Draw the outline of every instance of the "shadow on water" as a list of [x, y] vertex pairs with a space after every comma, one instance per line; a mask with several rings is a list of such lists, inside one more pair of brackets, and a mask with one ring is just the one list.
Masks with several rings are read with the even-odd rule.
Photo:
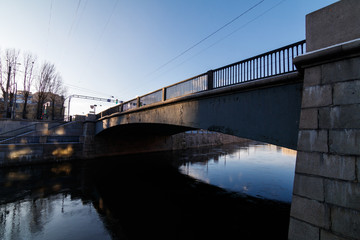
[[[1, 170], [0, 190], [0, 221], [3, 226], [9, 212], [2, 207], [9, 203], [18, 203], [29, 199], [29, 205], [34, 204], [40, 199], [48, 199], [52, 196], [71, 196], [71, 201], [76, 199], [81, 201], [83, 205], [91, 204], [96, 210], [107, 230], [107, 235], [114, 239], [260, 239], [272, 237], [279, 239], [286, 239], [287, 235], [290, 205], [285, 203], [256, 198], [237, 194], [196, 180], [179, 172], [176, 161], [168, 161], [179, 157], [175, 154], [171, 153], [160, 153], [135, 156], [100, 159], [88, 162], [77, 162], [47, 166], [42, 165], [25, 168], [7, 169]], [[76, 223], [84, 232], [89, 230], [80, 223]], [[46, 218], [46, 215], [34, 214], [33, 218]], [[40, 224], [47, 219], [35, 219]]]

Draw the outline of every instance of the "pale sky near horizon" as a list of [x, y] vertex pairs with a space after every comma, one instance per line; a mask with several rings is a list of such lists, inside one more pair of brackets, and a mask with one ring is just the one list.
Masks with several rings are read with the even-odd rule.
[[[107, 98], [113, 97], [125, 101], [219, 67], [250, 57], [305, 39], [305, 15], [336, 2], [335, 0], [184, 0], [180, 1], [168, 0], [0, 0], [0, 20], [1, 24], [0, 49], [2, 53], [8, 48], [14, 48], [23, 52], [28, 51], [38, 56], [38, 66], [45, 60], [55, 64], [68, 89], [68, 95], [75, 94]], [[97, 112], [115, 104], [72, 99], [71, 114], [86, 114], [91, 110], [89, 105], [98, 104]], [[237, 17], [236, 21], [230, 22]]]

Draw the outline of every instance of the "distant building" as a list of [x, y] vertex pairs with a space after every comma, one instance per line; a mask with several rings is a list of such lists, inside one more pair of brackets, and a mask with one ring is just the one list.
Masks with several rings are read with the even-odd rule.
[[[49, 95], [42, 107], [42, 113], [43, 111], [42, 119], [47, 120], [60, 120], [64, 119], [64, 99], [60, 96], [56, 94], [50, 93], [47, 95]], [[23, 110], [25, 102], [24, 91], [18, 91], [15, 98], [13, 100], [14, 104], [9, 104], [12, 106], [11, 110], [13, 116], [17, 119], [23, 119]], [[27, 101], [26, 112], [25, 119], [37, 119], [37, 114], [38, 94], [36, 93], [32, 94], [30, 91]], [[6, 118], [4, 99], [0, 97], [0, 118]], [[55, 100], [53, 108], [53, 100]], [[52, 113], [54, 108], [54, 114]]]

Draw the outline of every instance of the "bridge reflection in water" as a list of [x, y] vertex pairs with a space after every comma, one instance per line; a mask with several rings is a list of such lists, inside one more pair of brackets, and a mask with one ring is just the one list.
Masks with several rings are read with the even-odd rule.
[[207, 149], [207, 151], [200, 152], [182, 156], [178, 159], [184, 161], [180, 169], [181, 172], [201, 181], [232, 191], [257, 197], [276, 200], [291, 203], [296, 155], [297, 151], [269, 144], [264, 144], [253, 142], [246, 145], [230, 145], [217, 148]]
[[[268, 145], [255, 145], [248, 148], [244, 145], [217, 147], [214, 152], [209, 149], [142, 155], [109, 159], [99, 159], [92, 162], [76, 162], [42, 166], [34, 166], [30, 168], [0, 169], [0, 239], [156, 239], [229, 239], [236, 236], [242, 239], [263, 239], [263, 237], [275, 237], [279, 239], [286, 239], [288, 228], [290, 205], [287, 203], [259, 198], [244, 195], [202, 182], [180, 173], [185, 160], [194, 163], [200, 162], [209, 166], [214, 160], [224, 165], [225, 157], [227, 166], [231, 166], [232, 156], [239, 155], [243, 158], [254, 151], [259, 152], [269, 148]], [[246, 163], [250, 166], [254, 162], [253, 168], [262, 168], [259, 163], [266, 163], [264, 159], [254, 158]], [[279, 157], [281, 149], [275, 147], [273, 153]], [[264, 173], [254, 173], [254, 178], [259, 177]], [[232, 170], [244, 175], [243, 170]], [[269, 162], [276, 161], [276, 157], [269, 159]], [[184, 160], [184, 154], [190, 158]], [[279, 183], [266, 183], [275, 185]], [[269, 164], [262, 167], [267, 168]], [[267, 181], [272, 181], [270, 177]]]

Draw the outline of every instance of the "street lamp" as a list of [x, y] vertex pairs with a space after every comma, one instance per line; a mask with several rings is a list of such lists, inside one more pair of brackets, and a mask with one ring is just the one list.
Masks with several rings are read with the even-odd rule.
[[96, 109], [97, 105], [95, 103], [94, 105], [90, 105], [90, 108], [93, 109], [94, 109], [94, 114], [96, 114]]

